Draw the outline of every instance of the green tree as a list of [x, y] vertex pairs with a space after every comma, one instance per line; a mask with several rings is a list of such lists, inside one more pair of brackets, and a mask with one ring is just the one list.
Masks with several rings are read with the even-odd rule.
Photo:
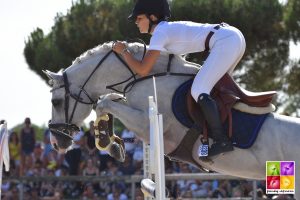
[[70, 65], [75, 58], [85, 51], [107, 41], [119, 39], [126, 39], [125, 34], [132, 38], [138, 34], [128, 30], [133, 30], [133, 27], [123, 25], [130, 10], [132, 4], [125, 0], [118, 0], [114, 1], [108, 0], [81, 0], [74, 3], [66, 15], [57, 14], [54, 25], [50, 33], [46, 36], [40, 28], [38, 28], [32, 32], [26, 41], [25, 44], [24, 54], [29, 67], [47, 81], [47, 77], [42, 73], [42, 69], [57, 71]]

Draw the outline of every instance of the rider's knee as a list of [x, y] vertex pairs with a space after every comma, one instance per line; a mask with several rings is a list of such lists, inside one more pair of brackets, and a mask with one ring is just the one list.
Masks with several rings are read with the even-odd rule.
[[197, 102], [198, 100], [199, 95], [204, 94], [209, 94], [209, 92], [207, 92], [207, 90], [203, 88], [197, 87], [196, 84], [193, 84], [191, 88], [191, 94], [194, 100]]

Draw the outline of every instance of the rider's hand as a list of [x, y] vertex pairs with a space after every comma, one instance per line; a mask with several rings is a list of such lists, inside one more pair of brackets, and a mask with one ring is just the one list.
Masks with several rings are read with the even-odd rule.
[[112, 47], [113, 51], [114, 51], [119, 54], [120, 54], [126, 50], [127, 48], [127, 43], [125, 42], [117, 41], [113, 43]]

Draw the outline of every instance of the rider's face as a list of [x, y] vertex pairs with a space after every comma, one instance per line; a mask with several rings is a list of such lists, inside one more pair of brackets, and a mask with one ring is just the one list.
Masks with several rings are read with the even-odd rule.
[[149, 20], [146, 16], [145, 14], [140, 14], [142, 15], [138, 15], [136, 18], [135, 24], [136, 24], [139, 29], [140, 33], [148, 33], [149, 24]]

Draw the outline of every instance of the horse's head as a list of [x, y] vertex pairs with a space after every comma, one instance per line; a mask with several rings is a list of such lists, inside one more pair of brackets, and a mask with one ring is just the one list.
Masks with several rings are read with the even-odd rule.
[[[99, 96], [109, 93], [113, 91], [121, 92], [127, 88], [126, 83], [136, 79], [135, 75], [128, 65], [124, 62], [120, 56], [112, 51], [112, 43], [106, 43], [86, 52], [76, 59], [70, 67], [61, 74], [45, 71], [43, 72], [49, 77], [52, 88], [52, 119], [49, 125], [51, 132], [53, 146], [60, 152], [64, 152], [72, 145], [72, 141], [74, 134], [79, 131], [79, 128], [84, 119], [90, 114], [93, 107], [97, 102]], [[142, 45], [132, 44], [130, 47], [134, 55], [140, 57], [143, 55], [144, 49]]]
[[90, 113], [95, 102], [92, 99], [78, 84], [69, 80], [67, 75], [64, 71], [63, 75], [55, 73], [48, 71], [43, 72], [50, 78], [49, 82], [52, 87], [51, 91], [52, 95], [52, 118], [49, 124], [49, 128], [51, 132], [51, 143], [54, 148], [60, 153], [64, 153], [71, 148], [74, 134], [78, 133], [80, 131], [79, 127], [80, 127], [83, 121]]

